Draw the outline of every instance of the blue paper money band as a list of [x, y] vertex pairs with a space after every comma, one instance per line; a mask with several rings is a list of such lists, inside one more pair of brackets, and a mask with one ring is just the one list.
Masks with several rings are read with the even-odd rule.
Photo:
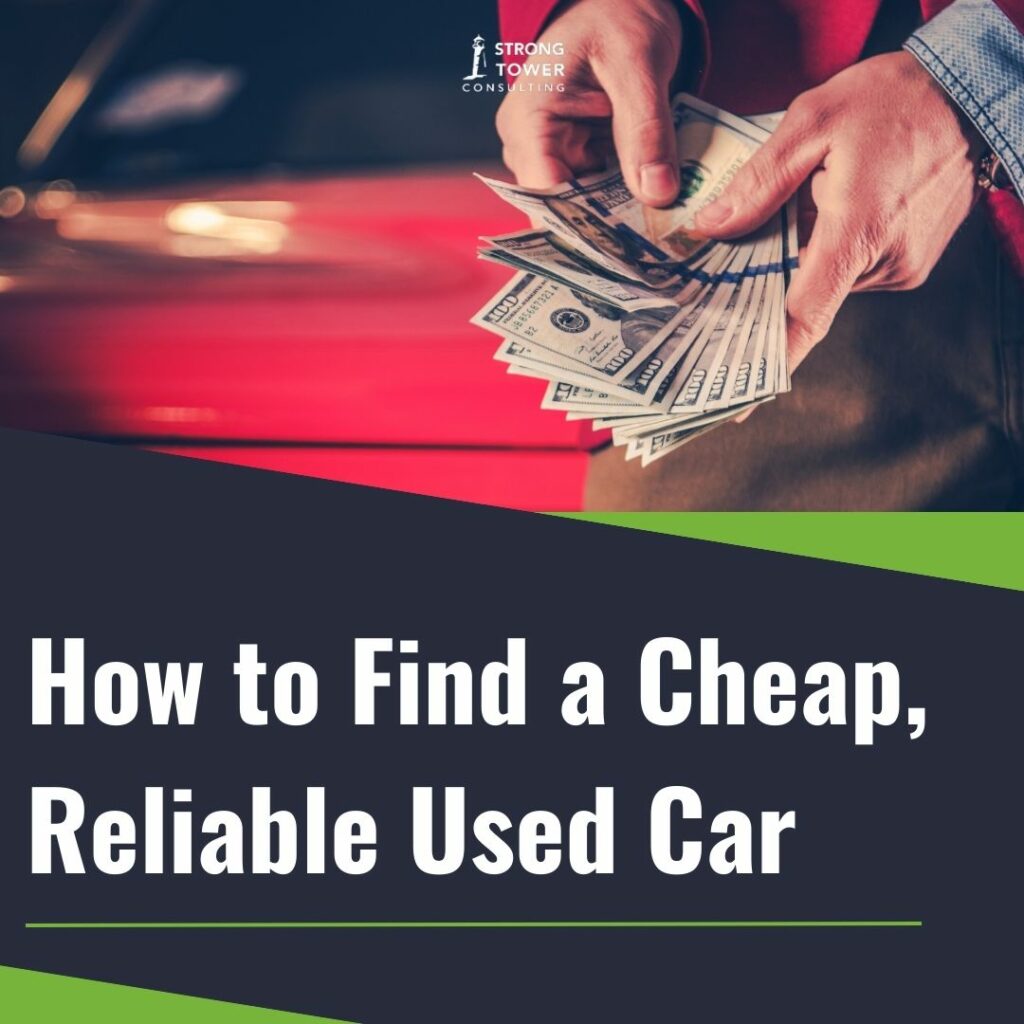
[[781, 261], [753, 266], [749, 266], [742, 271], [727, 271], [711, 274], [699, 269], [678, 268], [677, 272], [681, 278], [700, 281], [702, 283], [713, 283], [724, 282], [737, 283], [746, 278], [777, 273], [781, 274], [788, 270], [796, 269], [799, 264], [798, 258], [794, 256]]

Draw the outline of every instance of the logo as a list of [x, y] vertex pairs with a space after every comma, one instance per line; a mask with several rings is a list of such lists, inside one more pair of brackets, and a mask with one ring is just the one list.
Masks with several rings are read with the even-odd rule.
[[[462, 77], [462, 91], [468, 93], [551, 92], [564, 92], [565, 63], [558, 58], [564, 58], [565, 48], [561, 42], [543, 42], [515, 43], [495, 42], [490, 48], [482, 35], [478, 34], [471, 40], [470, 72]], [[494, 59], [489, 62], [488, 54]]]
[[550, 319], [552, 324], [557, 328], [567, 333], [579, 333], [587, 329], [590, 324], [590, 318], [578, 310], [570, 308], [561, 308], [552, 313]]
[[472, 42], [472, 69], [469, 75], [464, 76], [463, 81], [471, 81], [487, 77], [483, 73], [487, 66], [486, 55], [486, 46], [484, 38], [478, 34]]

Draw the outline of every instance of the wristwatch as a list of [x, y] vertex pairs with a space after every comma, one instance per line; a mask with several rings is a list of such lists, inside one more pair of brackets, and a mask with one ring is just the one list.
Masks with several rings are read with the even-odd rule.
[[978, 162], [977, 184], [980, 188], [991, 191], [997, 191], [1010, 188], [1012, 183], [1002, 162], [996, 153], [989, 148]]

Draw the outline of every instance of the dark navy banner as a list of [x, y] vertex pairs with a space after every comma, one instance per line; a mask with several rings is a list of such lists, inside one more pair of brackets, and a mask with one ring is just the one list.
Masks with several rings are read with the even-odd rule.
[[49, 438], [5, 432], [0, 440], [3, 539], [0, 662], [3, 761], [0, 963], [377, 1024], [423, 1020], [463, 1022], [672, 1020], [1001, 1019], [1011, 1001], [1010, 929], [1017, 889], [1014, 832], [1023, 594]]

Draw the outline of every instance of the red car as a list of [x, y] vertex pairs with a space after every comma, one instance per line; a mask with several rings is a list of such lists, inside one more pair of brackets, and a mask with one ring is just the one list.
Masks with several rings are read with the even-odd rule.
[[471, 170], [495, 170], [492, 120], [497, 94], [465, 94], [460, 86], [485, 11], [472, 3], [448, 5], [440, 26], [422, 4], [403, 17], [308, 0], [263, 4], [186, 2], [130, 3], [119, 9], [40, 118], [19, 152], [26, 178], [0, 196], [0, 424], [136, 444], [182, 454], [443, 496], [531, 509], [569, 510], [579, 507], [588, 448], [602, 440], [588, 428], [539, 409], [541, 383], [509, 375], [490, 357], [499, 340], [466, 321], [509, 275], [475, 257], [476, 237], [522, 227], [519, 217], [472, 178]]

